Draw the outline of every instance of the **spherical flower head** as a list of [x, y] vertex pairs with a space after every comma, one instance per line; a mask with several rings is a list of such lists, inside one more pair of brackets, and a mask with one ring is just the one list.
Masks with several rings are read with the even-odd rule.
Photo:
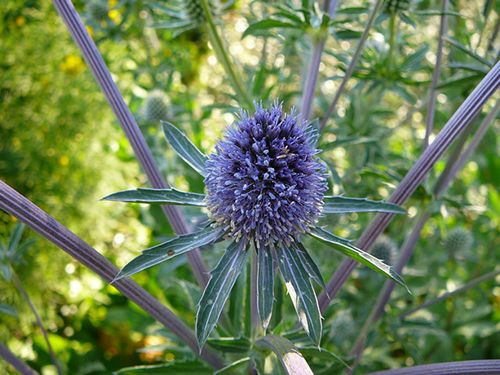
[[288, 244], [311, 226], [322, 212], [323, 196], [327, 188], [324, 165], [315, 155], [317, 151], [307, 137], [304, 124], [297, 121], [297, 117], [283, 112], [280, 105], [274, 104], [268, 110], [257, 104], [253, 116], [241, 112], [239, 121], [228, 129], [223, 140], [220, 141], [206, 163], [207, 205], [211, 219], [225, 228], [230, 236], [255, 241], [257, 247]]
[[397, 253], [398, 252], [397, 245], [389, 238], [385, 236], [381, 236], [375, 243], [372, 249], [372, 255], [384, 261], [388, 265], [394, 265], [396, 261]]
[[472, 246], [473, 242], [473, 238], [470, 232], [466, 229], [461, 227], [457, 227], [450, 231], [443, 245], [450, 254], [468, 251]]
[[146, 98], [144, 108], [144, 112], [146, 120], [150, 122], [157, 122], [161, 120], [166, 120], [168, 113], [168, 108], [166, 95], [162, 91], [158, 90], [152, 90]]

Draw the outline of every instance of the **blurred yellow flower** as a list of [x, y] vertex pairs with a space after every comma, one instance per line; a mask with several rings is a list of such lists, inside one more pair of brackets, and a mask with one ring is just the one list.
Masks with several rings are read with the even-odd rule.
[[119, 11], [115, 9], [113, 9], [108, 12], [108, 17], [116, 24], [117, 24], [122, 21], [120, 20], [122, 19], [121, 15]]
[[26, 24], [26, 20], [24, 16], [18, 16], [15, 21], [16, 26], [21, 27], [25, 25]]
[[94, 32], [94, 31], [92, 27], [88, 25], [86, 25], [86, 29], [90, 36], [92, 37]]
[[64, 155], [62, 155], [59, 159], [59, 164], [64, 167], [69, 165], [69, 161], [70, 161], [68, 156]]
[[61, 70], [66, 73], [71, 75], [75, 75], [80, 73], [84, 70], [85, 66], [85, 64], [81, 57], [77, 55], [67, 55], [64, 59], [64, 60], [60, 65]]

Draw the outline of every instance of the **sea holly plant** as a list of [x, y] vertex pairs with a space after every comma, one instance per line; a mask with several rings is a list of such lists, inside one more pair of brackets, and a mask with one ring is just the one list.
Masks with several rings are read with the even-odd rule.
[[252, 252], [257, 259], [256, 286], [257, 309], [261, 326], [266, 332], [272, 316], [276, 273], [281, 275], [300, 322], [310, 339], [319, 347], [322, 334], [322, 320], [312, 280], [325, 287], [318, 267], [302, 242], [305, 235], [314, 238], [404, 286], [403, 279], [381, 260], [354, 246], [351, 242], [317, 226], [317, 220], [322, 215], [375, 211], [402, 214], [405, 210], [391, 203], [339, 196], [326, 196], [327, 186], [326, 166], [319, 158], [316, 144], [318, 136], [317, 121], [306, 123], [293, 111], [287, 115], [282, 106], [276, 102], [268, 108], [256, 103], [254, 114], [242, 111], [237, 122], [228, 128], [223, 139], [218, 142], [213, 153], [206, 157], [179, 129], [167, 122], [162, 123], [167, 140], [182, 159], [205, 178], [206, 194], [183, 192], [176, 189], [140, 189], [117, 192], [103, 199], [116, 201], [197, 206], [208, 210], [208, 221], [204, 228], [191, 234], [179, 236], [145, 250], [122, 269], [115, 280], [129, 276], [189, 251], [221, 241], [227, 241], [226, 251], [212, 272], [210, 280], [201, 297], [196, 318], [196, 336], [201, 349], [218, 321], [232, 289]]

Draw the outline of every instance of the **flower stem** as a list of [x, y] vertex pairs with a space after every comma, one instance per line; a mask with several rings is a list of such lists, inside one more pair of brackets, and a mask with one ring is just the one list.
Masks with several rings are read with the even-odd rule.
[[498, 370], [500, 367], [500, 360], [496, 359], [492, 360], [476, 360], [462, 361], [439, 363], [422, 365], [391, 370], [376, 372], [369, 374], [372, 375], [426, 375], [430, 374], [437, 375], [461, 375], [484, 374], [498, 374]]
[[[306, 77], [303, 90], [301, 115], [303, 120], [309, 120], [311, 116], [313, 99], [319, 73], [319, 69], [322, 55], [328, 35], [328, 30], [324, 30], [324, 32], [318, 37], [313, 38], [313, 50]], [[325, 1], [323, 11], [328, 12], [330, 19], [334, 19], [339, 0], [334, 0], [332, 1]]]
[[[471, 123], [486, 102], [496, 91], [500, 85], [500, 62], [498, 62], [483, 79], [452, 116], [438, 135], [435, 140], [423, 153], [403, 179], [390, 197], [389, 202], [401, 205], [412, 195], [415, 190], [424, 180], [429, 171], [450, 146]], [[327, 285], [327, 289], [319, 296], [319, 302], [322, 313], [326, 310], [330, 302], [335, 296], [356, 266], [357, 262], [353, 260], [345, 260], [330, 279]], [[366, 250], [370, 248], [378, 237], [387, 227], [393, 218], [393, 214], [378, 214], [363, 233], [357, 244], [359, 248]]]
[[38, 375], [38, 372], [34, 370], [21, 360], [14, 355], [6, 346], [0, 344], [0, 357], [4, 359], [8, 363], [14, 367], [20, 374], [25, 375]]
[[395, 59], [397, 44], [397, 16], [396, 12], [391, 12], [389, 20], [389, 43], [388, 62], [388, 66], [389, 72], [393, 72], [392, 71], [395, 64], [394, 58]]
[[[83, 23], [70, 0], [53, 0], [55, 7], [64, 21], [74, 40], [80, 49], [96, 80], [99, 84], [125, 133], [152, 186], [156, 188], [169, 188], [168, 184], [163, 177], [155, 162], [152, 154], [131, 112], [127, 106], [104, 61], [97, 47], [88, 33]], [[187, 253], [188, 260], [198, 282], [203, 288], [208, 282], [209, 274], [198, 249]], [[189, 232], [188, 227], [178, 207], [170, 206], [162, 206], [163, 211], [177, 234], [184, 234]]]
[[212, 46], [213, 47], [219, 62], [223, 67], [238, 97], [237, 99], [240, 104], [248, 110], [252, 110], [253, 106], [252, 101], [239, 77], [241, 76], [236, 73], [235, 67], [228, 53], [227, 52], [221, 37], [218, 32], [212, 14], [208, 0], [199, 0], [202, 8], [206, 23], [209, 39]]
[[447, 33], [447, 29], [448, 21], [447, 23], [448, 0], [443, 0], [438, 44], [436, 55], [436, 61], [433, 73], [429, 95], [426, 119], [426, 129], [424, 139], [424, 150], [429, 145], [429, 139], [434, 127], [434, 121], [437, 91], [441, 70], [444, 46], [444, 41]]
[[[52, 242], [82, 264], [100, 276], [108, 283], [114, 279], [118, 272], [117, 268], [88, 244], [37, 206], [8, 185], [0, 180], [0, 209], [11, 214], [24, 222], [41, 235]], [[195, 354], [200, 352], [194, 333], [170, 310], [132, 280], [128, 278], [117, 281], [112, 285], [125, 296], [135, 303], [150, 315], [179, 337], [179, 339], [191, 348]], [[217, 355], [209, 348], [205, 348], [199, 356], [215, 368], [222, 368], [223, 364]]]
[[336, 92], [334, 97], [325, 115], [320, 124], [320, 129], [322, 130], [335, 110], [341, 95], [345, 89], [348, 81], [351, 77], [353, 73], [358, 61], [360, 57], [366, 41], [368, 39], [369, 33], [378, 13], [379, 10], [384, 0], [377, 0], [373, 8], [371, 13], [367, 24], [359, 41], [353, 56], [346, 71], [339, 87]]
[[62, 375], [63, 373], [58, 360], [54, 352], [47, 333], [41, 318], [36, 308], [24, 287], [21, 281], [12, 267], [12, 279], [16, 288], [21, 295], [27, 302], [30, 309], [35, 317], [37, 324], [41, 331], [47, 346], [48, 351], [53, 363], [56, 368], [58, 374]]

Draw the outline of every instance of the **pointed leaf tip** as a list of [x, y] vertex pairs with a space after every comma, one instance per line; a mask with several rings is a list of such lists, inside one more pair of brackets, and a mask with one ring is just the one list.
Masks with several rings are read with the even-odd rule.
[[400, 206], [393, 203], [382, 201], [375, 201], [364, 198], [353, 198], [341, 196], [324, 196], [324, 206], [323, 213], [328, 214], [355, 213], [353, 212], [381, 212], [398, 214], [402, 214], [406, 213], [406, 210]]
[[164, 133], [167, 140], [181, 158], [203, 177], [205, 177], [205, 164], [208, 158], [194, 145], [184, 133], [172, 124], [166, 121], [161, 121]]

